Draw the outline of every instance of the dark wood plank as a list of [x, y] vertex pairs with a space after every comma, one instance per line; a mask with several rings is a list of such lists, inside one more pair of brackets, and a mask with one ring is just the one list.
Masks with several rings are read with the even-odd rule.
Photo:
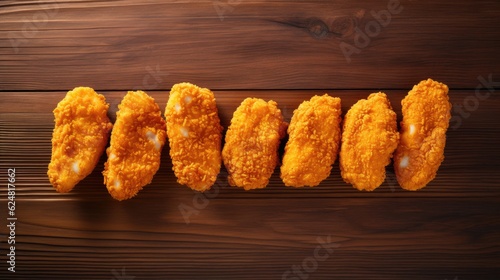
[[[17, 247], [19, 270], [14, 276], [32, 278], [68, 279], [68, 275], [80, 279], [113, 279], [113, 271], [145, 279], [299, 279], [297, 274], [282, 278], [283, 274], [294, 266], [311, 265], [309, 272], [300, 270], [312, 279], [494, 279], [500, 274], [499, 266], [500, 226], [497, 214], [500, 209], [498, 198], [451, 198], [447, 199], [425, 198], [332, 198], [254, 199], [243, 196], [239, 199], [227, 200], [221, 197], [215, 198], [186, 224], [176, 207], [181, 203], [192, 205], [192, 193], [175, 196], [140, 197], [120, 203], [106, 199], [92, 201], [79, 199], [53, 202], [20, 200], [18, 208]], [[329, 256], [314, 267], [314, 253], [319, 238], [329, 245], [332, 251], [321, 250], [317, 254]]]
[[[3, 1], [0, 6], [0, 90], [63, 90], [84, 84], [98, 89], [127, 90], [132, 88], [155, 89], [168, 89], [175, 83], [188, 80], [215, 89], [242, 89], [407, 88], [422, 79], [430, 77], [440, 80], [455, 88], [475, 88], [478, 75], [498, 74], [500, 41], [498, 37], [500, 2], [493, 0], [469, 1], [414, 1], [402, 0], [393, 8], [387, 9], [396, 0], [358, 1], [200, 1], [138, 1], [124, 0], [111, 2], [91, 1]], [[391, 19], [381, 27], [371, 13], [386, 10], [392, 11]], [[358, 50], [347, 58], [341, 48], [347, 44]], [[374, 36], [364, 41], [355, 28]]]

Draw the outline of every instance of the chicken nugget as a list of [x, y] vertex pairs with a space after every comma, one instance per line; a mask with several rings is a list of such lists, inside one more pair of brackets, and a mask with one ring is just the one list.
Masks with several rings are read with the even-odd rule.
[[428, 79], [415, 86], [401, 102], [403, 118], [401, 122], [401, 140], [395, 153], [395, 160], [394, 167], [397, 179], [402, 188], [408, 190], [417, 190], [423, 188], [434, 178], [441, 163], [444, 159], [444, 151], [446, 140], [446, 134], [451, 116], [450, 112], [452, 107], [449, 101], [447, 85]]
[[113, 198], [119, 200], [123, 200], [131, 198], [137, 194], [143, 187], [151, 182], [154, 175], [159, 168], [160, 164], [161, 151], [166, 141], [165, 122], [161, 115], [161, 112], [155, 100], [142, 91], [129, 91], [118, 106], [119, 109], [116, 114], [116, 120], [111, 135], [110, 146], [107, 150], [108, 159], [103, 172], [104, 178], [104, 183]]
[[228, 178], [230, 185], [235, 186], [242, 187], [246, 190], [259, 188], [263, 188], [267, 185], [272, 174], [278, 162], [278, 150], [280, 141], [286, 134], [287, 123], [283, 121], [283, 117], [280, 110], [277, 107], [277, 103], [273, 101], [265, 102], [264, 100], [255, 98], [247, 98], [241, 104], [234, 113], [225, 138], [225, 144], [222, 153], [223, 162], [227, 169], [229, 174]]
[[68, 192], [80, 181], [90, 174], [98, 163], [99, 159], [103, 152], [107, 143], [112, 125], [107, 115], [109, 105], [106, 101], [104, 96], [95, 92], [92, 88], [86, 87], [78, 87], [67, 93], [65, 97], [59, 102], [53, 112], [55, 117], [55, 125], [52, 137], [52, 152], [47, 174], [50, 182], [58, 192], [64, 193]]
[[322, 96], [314, 96], [308, 101], [302, 102], [294, 112], [288, 129], [289, 139], [285, 147], [285, 151], [281, 168], [281, 177], [286, 186], [300, 187], [305, 186], [316, 186], [330, 175], [331, 168], [336, 159], [340, 143], [341, 102], [340, 98], [334, 98], [326, 94]]
[[344, 119], [342, 138], [342, 144], [340, 152], [340, 163], [341, 175], [346, 183], [350, 183], [356, 188], [360, 190], [372, 191], [381, 185], [385, 179], [385, 168], [390, 162], [392, 155], [398, 144], [399, 138], [399, 134], [397, 130], [397, 123], [396, 114], [392, 109], [390, 102], [387, 98], [386, 94], [381, 92], [370, 94], [367, 99], [360, 100], [350, 108]]
[[195, 85], [188, 83], [179, 83], [172, 87], [166, 107], [165, 114], [167, 125], [167, 131], [170, 147], [170, 155], [172, 159], [173, 169], [179, 183], [187, 186], [194, 190], [203, 191], [208, 190], [215, 182], [221, 166], [221, 148], [222, 128], [218, 114], [214, 95], [208, 88], [201, 88]]

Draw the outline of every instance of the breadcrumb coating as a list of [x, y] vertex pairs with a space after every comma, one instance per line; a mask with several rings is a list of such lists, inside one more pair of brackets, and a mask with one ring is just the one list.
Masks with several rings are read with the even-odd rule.
[[452, 107], [449, 101], [448, 94], [448, 86], [430, 79], [426, 79], [415, 86], [401, 102], [403, 118], [401, 122], [401, 140], [395, 153], [395, 160], [394, 167], [397, 179], [402, 188], [408, 190], [417, 190], [426, 186], [429, 182], [435, 178], [438, 169], [441, 163], [444, 159], [444, 150], [446, 142], [446, 134], [451, 116], [450, 112]]
[[222, 153], [223, 162], [227, 169], [229, 174], [228, 178], [230, 185], [235, 186], [242, 187], [246, 190], [259, 188], [263, 188], [267, 185], [272, 174], [278, 162], [278, 149], [280, 140], [285, 136], [287, 125], [283, 120], [281, 112], [277, 107], [277, 103], [273, 101], [265, 102], [264, 100], [255, 98], [247, 98], [241, 104], [234, 113], [225, 138], [225, 144]]
[[110, 146], [107, 150], [108, 159], [103, 172], [104, 178], [104, 183], [113, 198], [119, 200], [123, 200], [131, 198], [137, 194], [143, 187], [151, 182], [154, 175], [159, 168], [160, 164], [161, 151], [166, 141], [165, 122], [161, 115], [161, 112], [155, 100], [142, 91], [129, 91], [118, 106], [119, 109], [116, 114], [116, 120], [111, 135]]
[[209, 189], [215, 182], [220, 170], [221, 164], [221, 148], [222, 128], [218, 114], [214, 95], [208, 88], [201, 88], [195, 85], [188, 83], [179, 83], [172, 87], [166, 107], [165, 112], [170, 148], [170, 155], [172, 159], [173, 169], [179, 183], [198, 191], [204, 191]]
[[288, 129], [289, 139], [285, 147], [285, 152], [281, 169], [281, 177], [286, 186], [300, 187], [307, 186], [316, 186], [330, 175], [331, 168], [336, 159], [340, 143], [341, 102], [340, 98], [334, 98], [326, 94], [322, 96], [314, 96], [308, 101], [302, 102], [294, 112]]
[[392, 155], [398, 144], [399, 138], [399, 134], [397, 130], [397, 123], [396, 114], [392, 109], [390, 102], [387, 98], [386, 94], [380, 92], [370, 94], [367, 99], [362, 99], [352, 106], [345, 116], [344, 120], [342, 138], [342, 143], [339, 162], [340, 162], [341, 175], [346, 183], [350, 183], [356, 188], [360, 190], [372, 191], [381, 185], [385, 179], [385, 168], [390, 162]]
[[109, 105], [106, 101], [104, 96], [95, 92], [91, 87], [78, 87], [67, 93], [54, 110], [55, 124], [52, 139], [52, 154], [47, 173], [50, 181], [57, 191], [63, 193], [69, 192], [76, 184], [87, 176], [92, 172], [104, 150], [107, 143], [112, 125], [107, 115]]

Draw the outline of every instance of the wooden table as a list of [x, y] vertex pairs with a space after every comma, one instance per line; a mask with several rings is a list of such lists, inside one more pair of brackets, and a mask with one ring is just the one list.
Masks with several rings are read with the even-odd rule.
[[[240, 0], [172, 1], [4, 1], [0, 2], [0, 181], [2, 185], [0, 220], [8, 226], [8, 168], [15, 168], [15, 273], [8, 271], [10, 228], [1, 225], [0, 279], [405, 279], [500, 279], [500, 112], [500, 4], [497, 0], [461, 1], [360, 0], [356, 1], [268, 1]], [[400, 121], [401, 101], [414, 84], [429, 77], [448, 84], [454, 108], [443, 163], [435, 180], [418, 193], [400, 189], [389, 166], [387, 181], [374, 192], [360, 192], [341, 180], [338, 163], [334, 164], [331, 176], [316, 188], [285, 188], [276, 169], [266, 190], [245, 191], [227, 185], [227, 172], [223, 169], [212, 191], [203, 195], [176, 183], [166, 146], [163, 152], [161, 166], [153, 181], [136, 198], [122, 202], [112, 200], [102, 182], [103, 157], [93, 172], [69, 194], [58, 194], [49, 184], [46, 173], [51, 151], [52, 111], [68, 90], [81, 85], [90, 86], [105, 95], [111, 106], [109, 113], [112, 119], [126, 90], [145, 89], [164, 109], [171, 85], [186, 80], [215, 91], [223, 127], [227, 127], [235, 109], [246, 96], [276, 100], [288, 121], [301, 101], [326, 92], [342, 98], [343, 114], [358, 100], [380, 90], [387, 93]]]

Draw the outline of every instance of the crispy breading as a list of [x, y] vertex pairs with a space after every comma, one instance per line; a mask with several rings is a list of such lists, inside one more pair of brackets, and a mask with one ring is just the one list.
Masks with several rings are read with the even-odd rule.
[[287, 123], [283, 121], [283, 117], [280, 110], [277, 107], [277, 103], [273, 101], [265, 102], [264, 100], [255, 98], [247, 98], [241, 104], [234, 113], [225, 138], [225, 144], [222, 153], [223, 162], [229, 174], [228, 178], [230, 185], [235, 186], [242, 187], [246, 190], [259, 188], [263, 188], [267, 185], [272, 174], [278, 162], [278, 149], [280, 141], [286, 134]]
[[52, 138], [52, 154], [47, 173], [50, 181], [57, 191], [62, 193], [69, 192], [76, 184], [87, 176], [92, 172], [104, 150], [107, 143], [112, 125], [107, 115], [109, 105], [106, 101], [104, 96], [95, 92], [92, 88], [86, 87], [78, 87], [67, 93], [65, 97], [59, 102], [53, 112], [55, 117], [55, 125]]
[[428, 79], [415, 86], [401, 102], [403, 118], [401, 122], [401, 140], [395, 153], [395, 160], [394, 167], [397, 179], [402, 188], [409, 190], [417, 190], [423, 188], [434, 178], [441, 163], [444, 159], [444, 150], [446, 142], [446, 134], [451, 116], [450, 112], [452, 107], [449, 101], [447, 85]]
[[215, 182], [220, 170], [221, 164], [221, 148], [222, 128], [218, 114], [214, 95], [208, 88], [201, 88], [195, 85], [188, 83], [179, 83], [172, 87], [166, 107], [165, 112], [170, 148], [170, 155], [172, 159], [173, 169], [179, 183], [187, 186], [195, 190], [202, 191], [208, 190]]
[[123, 200], [128, 199], [136, 195], [143, 187], [151, 182], [154, 175], [159, 168], [160, 164], [161, 151], [166, 141], [165, 122], [161, 115], [161, 112], [155, 100], [142, 91], [129, 91], [118, 106], [119, 109], [116, 114], [116, 120], [111, 135], [110, 146], [107, 150], [108, 159], [103, 172], [104, 178], [104, 183], [112, 197], [118, 200]]
[[340, 98], [334, 98], [326, 94], [322, 96], [314, 96], [308, 101], [302, 102], [294, 112], [288, 129], [289, 139], [285, 147], [285, 152], [281, 169], [281, 177], [286, 186], [300, 187], [305, 186], [316, 186], [330, 175], [331, 168], [336, 159], [340, 143], [341, 102]]
[[385, 179], [385, 168], [390, 162], [392, 155], [398, 144], [399, 138], [399, 134], [397, 130], [397, 124], [396, 115], [391, 106], [390, 102], [387, 98], [386, 94], [381, 92], [370, 94], [367, 99], [362, 99], [352, 106], [344, 118], [342, 137], [342, 144], [340, 152], [340, 163], [341, 175], [345, 182], [350, 183], [356, 188], [360, 190], [372, 191], [381, 185]]

